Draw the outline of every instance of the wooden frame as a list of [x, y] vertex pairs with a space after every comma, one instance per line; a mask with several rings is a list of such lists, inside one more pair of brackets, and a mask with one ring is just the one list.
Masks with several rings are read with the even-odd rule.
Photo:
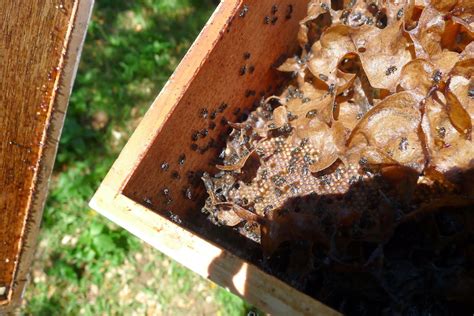
[[[181, 194], [188, 184], [185, 179], [190, 170], [198, 169], [215, 173], [210, 160], [218, 154], [219, 146], [210, 141], [204, 146], [204, 139], [213, 139], [226, 131], [225, 124], [219, 124], [219, 120], [240, 111], [240, 107], [249, 108], [263, 96], [275, 92], [278, 85], [284, 82], [285, 78], [275, 70], [275, 65], [297, 50], [296, 36], [299, 28], [298, 22], [306, 13], [306, 2], [290, 0], [223, 0], [192, 47], [149, 110], [89, 204], [92, 208], [188, 268], [226, 288], [267, 312], [277, 314], [300, 315], [334, 315], [338, 313], [314, 299], [300, 292], [259, 268], [257, 262], [244, 255], [247, 245], [250, 252], [253, 246], [235, 237], [222, 236], [232, 233], [227, 230], [213, 235], [207, 231], [212, 228], [203, 221], [199, 209], [205, 196], [204, 188], [193, 186], [193, 197], [187, 199]], [[205, 111], [200, 110], [203, 105], [212, 105], [214, 109], [225, 103], [227, 108], [218, 112], [212, 109]], [[205, 131], [197, 141], [197, 135], [190, 135], [195, 130]], [[169, 192], [173, 192], [173, 199], [163, 200], [163, 191], [169, 199]], [[178, 157], [186, 157], [186, 164], [178, 161]], [[211, 121], [214, 114], [223, 117]], [[271, 8], [276, 4], [279, 12]]]
[[93, 0], [64, 1], [30, 1], [26, 3], [7, 1], [0, 7], [0, 19], [4, 22], [0, 28], [0, 45], [6, 45], [2, 51], [2, 68], [0, 72], [0, 86], [2, 90], [0, 116], [0, 125], [2, 132], [0, 143], [0, 209], [3, 213], [0, 222], [0, 284], [0, 314], [7, 313], [19, 305], [27, 282], [30, 266], [34, 256], [34, 252], [50, 177], [53, 167], [59, 139], [87, 28], [93, 5]]
[[336, 311], [300, 292], [274, 277], [266, 273], [254, 265], [180, 227], [176, 224], [156, 214], [145, 207], [122, 195], [117, 195], [115, 190], [106, 186], [101, 186], [90, 204], [92, 208], [165, 254], [191, 270], [225, 288], [266, 312], [278, 315], [339, 315]]

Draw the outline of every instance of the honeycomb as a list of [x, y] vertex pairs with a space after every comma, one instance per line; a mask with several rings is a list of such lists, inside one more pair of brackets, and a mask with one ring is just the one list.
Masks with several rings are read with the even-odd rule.
[[423, 315], [427, 313], [443, 315], [472, 313], [473, 274], [474, 190], [474, 145], [472, 141], [472, 121], [474, 117], [474, 81], [473, 6], [465, 1], [341, 1], [311, 0], [308, 4], [308, 16], [300, 22], [298, 39], [302, 54], [289, 58], [277, 69], [290, 74], [289, 84], [280, 94], [265, 99], [241, 122], [229, 124], [233, 129], [219, 158], [218, 173], [212, 175], [205, 173], [203, 179], [208, 195], [202, 211], [217, 225], [231, 226], [249, 239], [261, 244], [264, 266], [296, 287], [349, 315], [396, 314]]
[[[399, 224], [424, 212], [454, 205], [472, 205], [472, 193], [461, 184], [467, 177], [462, 173], [473, 168], [474, 148], [471, 139], [474, 110], [472, 90], [472, 71], [474, 56], [471, 25], [467, 24], [470, 9], [462, 10], [463, 4], [450, 4], [450, 10], [436, 2], [417, 7], [408, 2], [385, 3], [358, 1], [336, 5], [332, 1], [309, 1], [308, 16], [302, 21], [298, 37], [302, 50], [301, 55], [290, 58], [279, 67], [280, 71], [291, 73], [292, 80], [282, 94], [261, 100], [260, 105], [241, 123], [229, 123], [233, 129], [219, 158], [223, 162], [216, 167], [222, 171], [213, 176], [205, 174], [203, 178], [209, 196], [203, 209], [216, 224], [236, 227], [244, 235], [263, 245], [264, 250], [270, 255], [283, 242], [289, 240], [308, 240], [321, 242], [330, 248], [336, 234], [346, 236], [338, 240], [368, 240], [383, 243], [390, 239], [391, 233]], [[450, 17], [456, 29], [438, 19], [449, 10], [454, 13]], [[453, 32], [457, 32], [456, 40], [446, 44]]]

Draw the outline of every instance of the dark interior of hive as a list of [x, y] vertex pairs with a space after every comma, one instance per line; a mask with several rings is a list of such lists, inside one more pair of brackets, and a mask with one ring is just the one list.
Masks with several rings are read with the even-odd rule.
[[[424, 7], [401, 3], [386, 7], [379, 3], [366, 2], [310, 1], [307, 39], [301, 38], [299, 21], [307, 16], [307, 3], [287, 1], [246, 1], [223, 31], [222, 36], [130, 178], [123, 193], [127, 196], [212, 242], [216, 243], [340, 311], [350, 314], [392, 313], [433, 314], [471, 313], [474, 309], [471, 297], [474, 292], [474, 235], [472, 167], [474, 159], [470, 137], [473, 124], [452, 118], [457, 114], [450, 112], [451, 80], [454, 74], [467, 74], [468, 90], [462, 106], [473, 113], [472, 88], [472, 27], [461, 22], [472, 19], [472, 8], [465, 10], [443, 2], [434, 2]], [[433, 68], [425, 97], [420, 99], [410, 88], [415, 84], [406, 77], [415, 75], [421, 78], [427, 67], [416, 52], [411, 52], [412, 69], [399, 60], [370, 69], [361, 67], [366, 60], [379, 58], [383, 51], [376, 55], [363, 55], [372, 49], [366, 41], [371, 36], [377, 38], [375, 46], [394, 46], [385, 36], [393, 26], [404, 21], [407, 33], [396, 42], [416, 42], [416, 36], [408, 35], [408, 18], [414, 20], [413, 30], [429, 24], [434, 13], [442, 13], [443, 32], [456, 40], [444, 40], [442, 49], [451, 57], [455, 53], [462, 69], [455, 70], [454, 63], [429, 61], [443, 69]], [[314, 58], [319, 32], [325, 32], [329, 42], [328, 20], [338, 21], [344, 26], [336, 26], [339, 44], [350, 31], [355, 53], [345, 53], [340, 71], [360, 67], [355, 79], [322, 70], [318, 76], [303, 69], [306, 79], [301, 79], [300, 67], [313, 58], [321, 69], [327, 66]], [[449, 159], [436, 158], [427, 144], [433, 139], [425, 135], [417, 149], [415, 139], [422, 138], [423, 116], [428, 117], [440, 98], [446, 98], [445, 121], [438, 119], [433, 143], [447, 149]], [[378, 136], [394, 129], [404, 130], [395, 139], [382, 145], [383, 155], [367, 140], [361, 141], [366, 147], [341, 154], [337, 142], [338, 137], [344, 138], [344, 146], [377, 129]], [[324, 111], [312, 111], [308, 107], [314, 94], [300, 80], [327, 91], [322, 97], [331, 96], [329, 122]], [[357, 99], [357, 88], [366, 91], [373, 78], [379, 78], [381, 87], [372, 90], [372, 97]], [[298, 117], [304, 116], [305, 127], [316, 117], [319, 121], [296, 134]], [[459, 163], [443, 170], [436, 169], [428, 161]], [[464, 140], [455, 146], [448, 143], [450, 132]], [[345, 80], [351, 82], [352, 90], [348, 93], [338, 87]], [[276, 70], [290, 57], [295, 56], [287, 65], [287, 73]], [[353, 129], [346, 137], [333, 131], [341, 125], [343, 130]], [[415, 109], [401, 106], [412, 101], [422, 105]], [[313, 57], [308, 57], [307, 44], [311, 41]], [[398, 109], [384, 112], [388, 104]], [[369, 28], [358, 33], [362, 23]], [[421, 113], [418, 122], [412, 113]], [[301, 48], [298, 41], [308, 41]], [[336, 87], [329, 84], [334, 77]], [[444, 139], [441, 146], [436, 137]]]

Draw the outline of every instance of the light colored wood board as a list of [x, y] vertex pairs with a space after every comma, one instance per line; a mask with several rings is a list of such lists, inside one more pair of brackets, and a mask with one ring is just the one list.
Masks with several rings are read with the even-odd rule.
[[[299, 28], [299, 21], [306, 15], [307, 3], [290, 0], [248, 0], [237, 3], [227, 10], [224, 4], [208, 25], [159, 97], [154, 103], [149, 115], [150, 120], [143, 121], [147, 135], [156, 135], [138, 162], [122, 193], [143, 204], [146, 200], [149, 207], [161, 213], [171, 212], [192, 221], [194, 216], [202, 216], [200, 212], [206, 194], [200, 176], [196, 175], [191, 181], [188, 176], [188, 172], [203, 172], [218, 173], [215, 160], [224, 146], [226, 136], [230, 127], [226, 124], [221, 124], [222, 119], [236, 122], [240, 120], [243, 112], [259, 102], [262, 97], [271, 95], [289, 76], [278, 71], [275, 66], [298, 51], [297, 35]], [[183, 166], [178, 163], [181, 154], [187, 158]], [[229, 105], [221, 114], [218, 110], [223, 103]], [[168, 203], [168, 197], [162, 193], [166, 188], [173, 202]], [[143, 139], [131, 138], [130, 143], [139, 142], [143, 145]], [[126, 148], [126, 158], [137, 157], [136, 153], [129, 154]], [[168, 170], [161, 170], [162, 163], [169, 164]], [[192, 200], [185, 197], [185, 191], [191, 192]], [[208, 110], [207, 118], [202, 117], [202, 110]], [[272, 6], [277, 6], [277, 14], [272, 14]], [[200, 132], [198, 140], [193, 142], [193, 136]], [[218, 111], [215, 119], [211, 119], [213, 111]], [[194, 151], [191, 146], [197, 146], [198, 151]], [[291, 7], [291, 18], [287, 17]], [[251, 54], [247, 59], [245, 53]]]
[[0, 185], [3, 189], [0, 193], [0, 244], [0, 287], [6, 287], [7, 291], [0, 303], [0, 313], [10, 310], [19, 304], [25, 286], [27, 282], [29, 268], [33, 257], [45, 199], [57, 149], [58, 139], [63, 125], [64, 117], [73, 83], [88, 22], [94, 0], [77, 0], [75, 1], [36, 1], [20, 2], [8, 1], [0, 6], [0, 18], [3, 22], [0, 33], [0, 52], [2, 63], [0, 71], [0, 127], [2, 134], [0, 141]]
[[184, 229], [172, 222], [128, 198], [122, 195], [116, 195], [116, 189], [102, 184], [91, 203], [91, 207], [112, 221], [121, 226], [173, 259], [202, 276], [209, 279], [222, 286], [268, 313], [278, 315], [339, 315], [337, 312], [264, 272], [257, 267]]

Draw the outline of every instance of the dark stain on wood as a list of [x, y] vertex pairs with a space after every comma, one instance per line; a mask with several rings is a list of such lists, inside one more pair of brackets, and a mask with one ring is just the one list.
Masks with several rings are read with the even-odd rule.
[[[0, 7], [0, 48], [2, 64], [0, 68], [0, 234], [0, 290], [5, 292], [0, 298], [0, 305], [4, 304], [12, 288], [20, 254], [27, 247], [21, 242], [34, 223], [27, 221], [28, 213], [32, 206], [34, 193], [41, 181], [38, 177], [41, 156], [46, 142], [52, 142], [46, 135], [52, 112], [57, 88], [60, 84], [61, 65], [62, 55], [68, 29], [75, 6], [79, 0], [66, 2], [34, 0], [30, 1], [4, 1]], [[33, 244], [27, 248], [34, 248]]]

